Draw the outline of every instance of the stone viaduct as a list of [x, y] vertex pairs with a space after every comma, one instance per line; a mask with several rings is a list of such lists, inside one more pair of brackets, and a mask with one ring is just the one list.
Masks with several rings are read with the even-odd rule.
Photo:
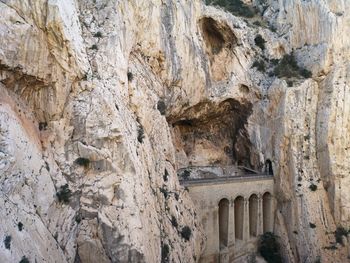
[[207, 238], [206, 246], [203, 254], [200, 260], [201, 263], [218, 263], [239, 262], [250, 253], [256, 252], [257, 246], [258, 236], [266, 232], [273, 232], [275, 203], [273, 196], [274, 181], [272, 175], [264, 174], [251, 174], [247, 175], [205, 179], [196, 179], [182, 180], [181, 184], [189, 189], [189, 193], [194, 203], [205, 231]]

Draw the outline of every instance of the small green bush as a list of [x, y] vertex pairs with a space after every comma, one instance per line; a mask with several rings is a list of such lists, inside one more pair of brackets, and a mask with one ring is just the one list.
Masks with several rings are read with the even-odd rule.
[[264, 38], [259, 34], [255, 37], [254, 41], [257, 46], [262, 50], [266, 49], [265, 48], [265, 44], [266, 42]]
[[277, 77], [282, 78], [282, 77], [289, 78], [299, 78], [300, 76], [305, 78], [309, 78], [312, 76], [311, 72], [306, 69], [299, 67], [296, 61], [295, 57], [293, 53], [289, 54], [287, 54], [280, 60], [278, 64], [274, 69], [274, 73]]
[[128, 70], [127, 75], [128, 80], [130, 83], [133, 79], [133, 73], [129, 71]]
[[90, 160], [86, 158], [82, 157], [77, 158], [74, 162], [76, 164], [80, 166], [88, 167], [90, 163]]
[[180, 178], [184, 180], [186, 180], [190, 177], [191, 173], [189, 170], [185, 170], [180, 174]]
[[172, 215], [171, 222], [173, 227], [174, 226], [176, 229], [178, 227], [178, 223], [176, 218], [174, 218], [176, 217]]
[[26, 256], [23, 256], [21, 260], [20, 259], [19, 263], [30, 263], [30, 262]]
[[169, 180], [168, 179], [169, 174], [166, 168], [164, 171], [163, 179], [165, 182]]
[[252, 7], [247, 5], [240, 0], [207, 0], [204, 2], [208, 5], [210, 5], [219, 6], [223, 8], [227, 11], [233, 14], [233, 15], [247, 17], [245, 18], [250, 18], [254, 17], [257, 13], [257, 11]]
[[102, 33], [99, 31], [95, 33], [94, 36], [94, 37], [101, 38], [102, 37]]
[[142, 126], [140, 125], [138, 128], [138, 133], [137, 140], [141, 143], [142, 143], [145, 136], [144, 135], [144, 130]]
[[303, 68], [301, 70], [300, 68], [300, 72], [299, 70], [301, 76], [305, 78], [310, 78], [312, 77], [312, 73], [308, 70]]
[[167, 199], [169, 195], [169, 193], [167, 189], [162, 187], [163, 188], [159, 188], [160, 192], [163, 193], [165, 199]]
[[62, 203], [68, 204], [70, 200], [70, 198], [72, 194], [71, 190], [69, 188], [68, 184], [64, 184], [66, 185], [61, 186], [57, 192], [56, 195], [57, 197], [59, 202]]
[[309, 187], [310, 190], [312, 191], [316, 191], [317, 189], [317, 185], [313, 184], [312, 183]]
[[165, 115], [166, 111], [166, 106], [164, 101], [163, 100], [159, 100], [157, 104], [157, 108], [161, 115]]
[[168, 263], [169, 261], [169, 251], [170, 253], [169, 245], [167, 244], [163, 244], [161, 250], [161, 263]]
[[95, 44], [94, 44], [89, 48], [93, 50], [98, 50], [98, 46]]
[[314, 229], [315, 227], [316, 229], [316, 225], [315, 224], [310, 222], [309, 224], [310, 228]]
[[11, 242], [12, 238], [10, 235], [7, 235], [4, 240], [4, 244], [6, 249], [10, 250], [11, 246]]
[[47, 122], [40, 122], [39, 125], [39, 129], [40, 131], [45, 130], [46, 130], [48, 125], [47, 126]]
[[266, 66], [264, 61], [260, 59], [260, 60], [253, 61], [255, 62], [252, 65], [252, 67], [258, 68], [256, 69], [261, 72], [265, 72], [266, 70]]
[[254, 25], [259, 26], [263, 26], [263, 24], [259, 21], [257, 20], [253, 22]]
[[343, 238], [341, 237], [345, 236], [346, 238], [349, 232], [343, 227], [337, 227], [337, 228], [334, 234], [335, 234], [336, 242], [340, 244], [344, 245], [343, 242]]
[[280, 252], [280, 246], [278, 242], [278, 237], [274, 234], [270, 232], [267, 232], [260, 236], [260, 237], [258, 245], [258, 250], [261, 256], [269, 263], [282, 263], [282, 258]]
[[21, 231], [22, 231], [24, 226], [22, 222], [20, 222], [16, 225], [18, 226], [18, 230]]
[[191, 237], [192, 233], [192, 232], [190, 228], [191, 227], [186, 226], [184, 227], [183, 227], [180, 233], [182, 238], [183, 238], [187, 241], [189, 241]]

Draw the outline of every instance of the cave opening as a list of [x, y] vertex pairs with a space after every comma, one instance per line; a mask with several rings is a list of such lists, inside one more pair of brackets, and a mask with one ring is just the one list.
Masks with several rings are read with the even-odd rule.
[[217, 21], [210, 17], [204, 17], [199, 20], [199, 23], [203, 38], [208, 51], [210, 53], [215, 55], [221, 52], [223, 48], [232, 49], [237, 43], [237, 38], [228, 25], [224, 23]]
[[246, 101], [240, 102], [234, 99], [228, 99], [220, 103], [216, 104], [209, 102], [203, 102], [196, 105], [186, 111], [181, 118], [172, 122], [174, 129], [174, 136], [175, 134], [174, 144], [176, 148], [176, 155], [179, 168], [202, 166], [230, 166], [238, 164], [249, 167], [255, 166], [251, 162], [251, 150], [252, 146], [246, 128], [247, 120], [252, 112], [252, 104]]

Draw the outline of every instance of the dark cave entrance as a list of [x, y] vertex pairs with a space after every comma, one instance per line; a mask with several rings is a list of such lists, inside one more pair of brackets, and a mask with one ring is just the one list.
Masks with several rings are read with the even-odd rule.
[[173, 122], [175, 138], [174, 143], [176, 147], [178, 158], [179, 167], [194, 166], [216, 166], [235, 165], [240, 164], [248, 167], [252, 167], [250, 159], [252, 145], [246, 128], [247, 120], [252, 112], [252, 104], [248, 102], [239, 102], [233, 99], [228, 99], [218, 104], [210, 102], [203, 102], [198, 104], [184, 112], [182, 118]]

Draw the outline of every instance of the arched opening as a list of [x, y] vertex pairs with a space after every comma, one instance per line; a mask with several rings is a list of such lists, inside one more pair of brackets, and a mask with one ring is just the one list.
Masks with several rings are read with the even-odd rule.
[[273, 220], [272, 201], [272, 197], [270, 193], [268, 192], [266, 192], [263, 196], [263, 229], [264, 233], [267, 232], [272, 232], [273, 230]]
[[228, 232], [229, 212], [229, 201], [225, 198], [223, 199], [221, 199], [219, 203], [219, 234], [220, 248], [223, 247], [227, 247], [228, 245]]
[[250, 236], [255, 237], [257, 236], [258, 217], [258, 199], [257, 195], [254, 194], [250, 196], [249, 201], [249, 216]]
[[234, 204], [235, 230], [235, 238], [238, 239], [243, 240], [243, 225], [244, 207], [244, 201], [243, 197], [239, 196], [234, 200]]
[[271, 160], [267, 159], [265, 163], [265, 173], [269, 175], [273, 175], [273, 171], [272, 164]]

